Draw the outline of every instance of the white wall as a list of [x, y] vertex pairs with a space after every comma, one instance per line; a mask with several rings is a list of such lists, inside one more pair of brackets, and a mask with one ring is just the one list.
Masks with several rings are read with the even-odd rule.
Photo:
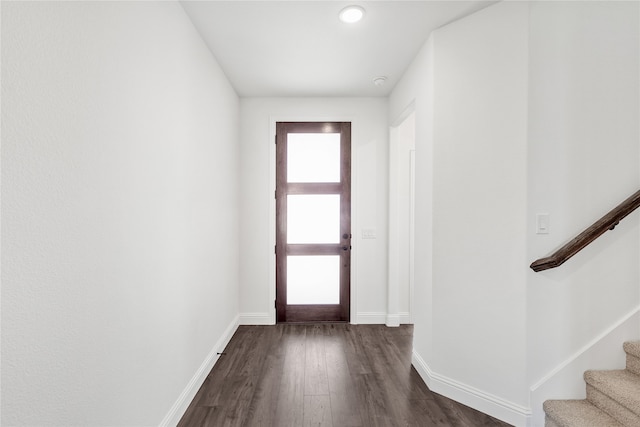
[[[433, 297], [432, 293], [433, 247], [432, 235], [433, 229], [433, 76], [433, 38], [429, 38], [394, 89], [389, 98], [389, 115], [391, 123], [395, 123], [406, 114], [407, 109], [412, 110], [415, 118], [415, 193], [414, 280], [412, 320], [414, 324], [413, 354], [421, 360], [413, 361], [417, 368], [432, 358]], [[428, 380], [427, 375], [422, 376]]]
[[2, 425], [159, 425], [195, 375], [233, 327], [238, 311], [238, 248], [237, 151], [238, 98], [177, 2], [2, 2]]
[[[242, 98], [240, 103], [241, 163], [241, 230], [240, 245], [242, 254], [240, 302], [241, 323], [274, 323], [275, 275], [274, 253], [275, 237], [275, 205], [274, 201], [275, 179], [275, 154], [274, 135], [276, 121], [352, 121], [352, 127], [352, 292], [351, 322], [356, 323], [384, 323], [386, 319], [387, 299], [387, 227], [388, 205], [388, 142], [387, 99], [381, 98]], [[361, 239], [361, 229], [376, 229], [377, 239]]]
[[[580, 232], [638, 189], [640, 181], [639, 148], [639, 76], [639, 2], [597, 2], [532, 2], [530, 21], [530, 44], [528, 184], [527, 252], [529, 261], [545, 256]], [[545, 384], [537, 384], [568, 359], [573, 359], [603, 333], [620, 325], [626, 332], [616, 331], [617, 337], [640, 338], [637, 320], [632, 328], [624, 326], [629, 315], [640, 309], [638, 211], [622, 221], [614, 231], [608, 232], [559, 268], [539, 273], [528, 272], [527, 298], [529, 382], [539, 388]], [[594, 368], [618, 368], [623, 355], [621, 339], [609, 349], [597, 345], [584, 356]], [[564, 382], [550, 389], [544, 398], [576, 398], [574, 388], [585, 390], [579, 374], [572, 382]], [[535, 213], [549, 213], [551, 221], [550, 235], [535, 235]], [[536, 425], [542, 425], [541, 400], [532, 401]]]
[[433, 356], [432, 369], [440, 374], [515, 404], [526, 406], [525, 379], [525, 279], [527, 261], [525, 254], [526, 175], [527, 5], [519, 3], [502, 3], [484, 10], [435, 32], [434, 137], [433, 243], [434, 247], [433, 274], [434, 323], [433, 344], [438, 351]]
[[[416, 151], [418, 204], [427, 208], [432, 198], [432, 236], [427, 218], [416, 213], [416, 254], [432, 252], [432, 284], [426, 271], [416, 272], [416, 298], [430, 298], [432, 302], [425, 302], [432, 318], [416, 317], [414, 360], [433, 389], [512, 423], [522, 422], [527, 412], [525, 345], [525, 282], [527, 261], [525, 256], [527, 47], [528, 5], [520, 3], [500, 3], [432, 33], [432, 44], [426, 44], [405, 79], [412, 79], [413, 83], [402, 83], [392, 96], [392, 115], [408, 102], [412, 93], [406, 87], [414, 87], [417, 122], [431, 123], [431, 128], [417, 131]], [[429, 174], [419, 168], [430, 167], [433, 178], [431, 193], [419, 177]], [[416, 315], [423, 310], [423, 299], [414, 301]], [[431, 71], [433, 75], [432, 87], [429, 81]]]
[[[431, 388], [518, 425], [543, 425], [542, 400], [550, 398], [580, 398], [585, 389], [581, 374], [585, 367], [614, 369], [623, 365], [622, 340], [639, 338], [640, 297], [638, 216], [636, 212], [560, 268], [534, 274], [527, 265], [564, 243], [639, 188], [639, 5], [635, 2], [502, 2], [434, 32], [390, 97], [390, 119], [395, 120], [413, 101], [417, 120], [416, 153], [416, 266], [414, 363]], [[551, 234], [535, 235], [535, 213], [551, 214]], [[534, 418], [527, 420], [530, 406]]]

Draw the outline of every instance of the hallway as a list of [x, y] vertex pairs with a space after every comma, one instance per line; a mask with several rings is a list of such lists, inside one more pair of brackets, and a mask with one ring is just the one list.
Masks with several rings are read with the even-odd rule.
[[[339, 21], [343, 1], [10, 1], [1, 1], [1, 292], [1, 426], [146, 426], [207, 425], [349, 425], [486, 426], [497, 422], [441, 397], [446, 396], [514, 426], [544, 426], [544, 400], [583, 398], [585, 369], [619, 369], [623, 363], [620, 342], [640, 340], [640, 217], [637, 212], [558, 270], [536, 274], [529, 265], [569, 240], [640, 187], [640, 1], [368, 1], [364, 19], [356, 26]], [[337, 240], [350, 240], [349, 324], [275, 325], [277, 294], [277, 122], [351, 122], [351, 227]], [[405, 150], [393, 134], [411, 117], [412, 150]], [[395, 189], [402, 170], [414, 197], [405, 204]], [[413, 324], [415, 329], [371, 326]]]
[[411, 364], [411, 346], [413, 327], [408, 325], [393, 329], [382, 325], [318, 324], [314, 325], [280, 324], [273, 326], [240, 326], [218, 362], [209, 375], [180, 422], [179, 427], [222, 426], [422, 426], [509, 426], [502, 422], [429, 391]]

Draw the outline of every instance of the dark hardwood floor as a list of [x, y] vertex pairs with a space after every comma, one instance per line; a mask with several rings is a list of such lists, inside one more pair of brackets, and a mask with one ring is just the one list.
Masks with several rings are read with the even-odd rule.
[[509, 425], [430, 391], [411, 365], [412, 326], [389, 328], [383, 325], [319, 324], [307, 325], [281, 324], [273, 326], [240, 326], [219, 360], [210, 373], [180, 422], [178, 427], [221, 426], [301, 427], [306, 426], [360, 427], [381, 426], [452, 426], [467, 427]]

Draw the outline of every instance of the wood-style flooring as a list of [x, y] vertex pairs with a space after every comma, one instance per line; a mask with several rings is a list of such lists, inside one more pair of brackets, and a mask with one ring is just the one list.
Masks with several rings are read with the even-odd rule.
[[179, 423], [179, 427], [221, 426], [300, 427], [305, 426], [362, 427], [385, 426], [451, 426], [462, 427], [495, 426], [505, 427], [507, 424], [430, 391], [411, 365], [412, 327], [387, 328], [383, 325], [317, 324], [308, 325], [279, 324], [272, 326], [240, 326]]

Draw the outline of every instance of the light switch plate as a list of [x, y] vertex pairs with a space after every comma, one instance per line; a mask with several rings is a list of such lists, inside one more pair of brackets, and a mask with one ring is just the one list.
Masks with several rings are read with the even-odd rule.
[[536, 215], [536, 234], [549, 234], [550, 221], [549, 214], [545, 213], [541, 213]]
[[376, 239], [376, 230], [374, 229], [362, 229], [362, 238], [365, 239]]

